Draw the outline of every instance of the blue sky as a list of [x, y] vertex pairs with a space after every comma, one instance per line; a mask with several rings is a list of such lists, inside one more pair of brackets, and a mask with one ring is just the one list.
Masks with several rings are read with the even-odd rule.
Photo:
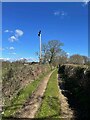
[[46, 43], [50, 40], [59, 40], [64, 43], [64, 46], [61, 48], [71, 55], [74, 54], [88, 55], [88, 5], [80, 2], [70, 2], [48, 3], [50, 2], [44, 3], [38, 3], [23, 2], [17, 3], [19, 2], [13, 3], [8, 3], [10, 2], [6, 3], [3, 3], [2, 6], [2, 54], [3, 52], [2, 57], [5, 58], [10, 58], [14, 59], [23, 58], [29, 58], [33, 60], [37, 59], [35, 52], [39, 51], [39, 42], [38, 33], [40, 29], [42, 32], [42, 43]]

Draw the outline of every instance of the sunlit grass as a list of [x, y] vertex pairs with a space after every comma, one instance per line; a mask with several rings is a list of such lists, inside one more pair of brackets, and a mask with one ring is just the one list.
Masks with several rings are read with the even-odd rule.
[[50, 118], [48, 117], [53, 118], [59, 118], [60, 114], [60, 99], [58, 86], [57, 81], [57, 71], [55, 70], [53, 74], [51, 76], [46, 90], [45, 93], [42, 103], [42, 104], [36, 116], [38, 118]]
[[2, 116], [7, 117], [9, 117], [15, 114], [17, 110], [21, 108], [25, 102], [32, 94], [36, 89], [39, 84], [42, 79], [43, 81], [44, 76], [49, 73], [45, 73], [43, 74], [39, 77], [39, 79], [33, 81], [33, 82], [29, 84], [23, 89], [18, 93], [18, 95], [13, 98], [11, 102], [11, 106], [6, 106], [8, 107], [4, 108], [4, 115]]

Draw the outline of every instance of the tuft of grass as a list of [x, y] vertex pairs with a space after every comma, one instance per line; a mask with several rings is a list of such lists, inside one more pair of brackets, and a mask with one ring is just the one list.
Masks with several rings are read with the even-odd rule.
[[36, 115], [36, 118], [59, 118], [60, 116], [60, 97], [58, 85], [57, 78], [57, 70], [55, 70], [53, 74], [51, 76], [48, 83], [44, 96], [41, 106]]
[[35, 80], [31, 83], [29, 84], [18, 93], [17, 96], [14, 97], [11, 102], [11, 105], [4, 108], [4, 112], [3, 117], [8, 117], [12, 116], [16, 113], [18, 109], [22, 108], [22, 107], [25, 102], [32, 94], [36, 89], [39, 84], [42, 79], [43, 81], [44, 76], [48, 74], [48, 73], [48, 72], [41, 75], [40, 76], [37, 80]]

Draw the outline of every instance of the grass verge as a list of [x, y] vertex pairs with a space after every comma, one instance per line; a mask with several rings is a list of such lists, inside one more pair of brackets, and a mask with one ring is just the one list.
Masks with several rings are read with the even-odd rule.
[[25, 102], [32, 94], [37, 88], [37, 87], [39, 84], [42, 79], [43, 81], [44, 76], [48, 74], [49, 72], [48, 70], [48, 72], [41, 75], [40, 76], [37, 80], [35, 80], [31, 83], [29, 84], [17, 94], [18, 95], [14, 97], [11, 102], [11, 106], [9, 106], [5, 107], [3, 111], [4, 111], [4, 115], [3, 113], [2, 117], [8, 117], [12, 116], [16, 113], [18, 109], [22, 108], [22, 107]]
[[60, 99], [59, 90], [57, 82], [57, 70], [55, 70], [51, 76], [48, 83], [46, 91], [45, 91], [43, 100], [41, 106], [36, 115], [36, 118], [59, 118], [60, 114]]

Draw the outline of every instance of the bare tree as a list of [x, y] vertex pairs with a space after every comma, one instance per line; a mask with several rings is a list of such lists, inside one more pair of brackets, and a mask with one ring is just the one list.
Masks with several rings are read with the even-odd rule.
[[75, 55], [70, 56], [69, 61], [70, 63], [77, 64], [84, 64], [84, 60], [82, 56], [78, 54], [73, 54]]
[[51, 40], [47, 43], [49, 44], [43, 44], [42, 47], [42, 57], [44, 62], [49, 62], [49, 64], [52, 64], [60, 53], [62, 49], [61, 50], [61, 46], [63, 46], [63, 43], [59, 42], [61, 41], [55, 40]]
[[68, 56], [66, 52], [63, 50], [62, 49], [60, 53], [57, 57], [56, 59], [57, 63], [56, 61], [57, 65], [60, 64], [66, 64], [68, 60]]

